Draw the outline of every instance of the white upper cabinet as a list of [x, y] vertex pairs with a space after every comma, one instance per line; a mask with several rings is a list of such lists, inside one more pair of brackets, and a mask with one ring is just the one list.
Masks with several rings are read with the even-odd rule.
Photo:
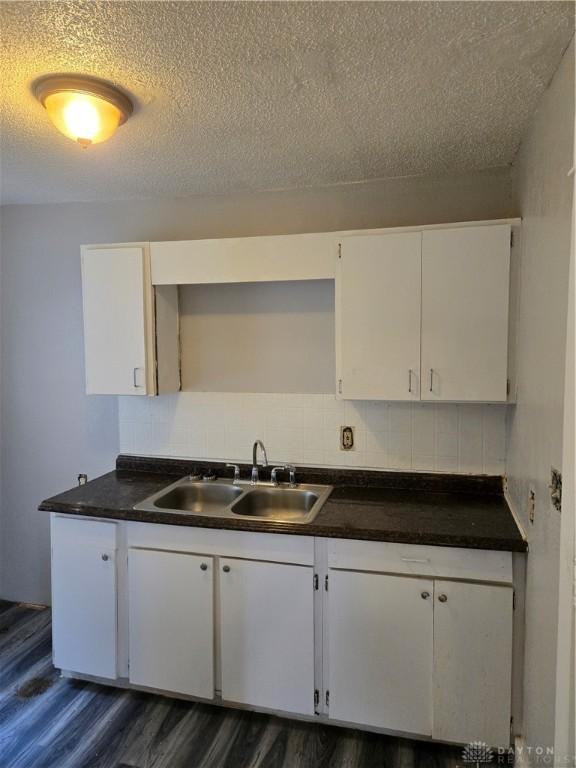
[[420, 395], [421, 232], [412, 233], [358, 236], [342, 238], [336, 276], [337, 391], [339, 396], [348, 399], [418, 400]]
[[424, 231], [422, 237], [422, 385], [421, 394], [422, 400], [445, 401], [474, 401], [505, 402], [507, 398], [508, 325], [510, 247], [510, 225], [500, 225]]
[[341, 238], [341, 254], [336, 274], [336, 392], [343, 399], [503, 402], [507, 400], [508, 324], [510, 248], [510, 225], [503, 224]]
[[180, 390], [180, 363], [178, 285], [335, 280], [336, 396], [344, 399], [406, 401], [507, 402], [510, 241], [511, 223], [479, 223], [388, 231], [342, 232], [82, 247], [82, 264], [86, 381], [88, 394], [153, 395]]
[[275, 281], [293, 281], [327, 279], [334, 279], [334, 254], [339, 240], [336, 233], [312, 233], [306, 234], [159, 242], [150, 244], [152, 281], [154, 285], [212, 284]]
[[119, 248], [85, 249], [82, 254], [82, 271], [86, 385], [88, 394], [137, 394], [144, 395], [153, 393], [153, 374], [146, 336], [149, 331], [146, 321], [149, 311], [146, 305], [151, 303], [151, 296], [145, 293], [146, 254], [143, 247], [123, 247]]
[[[82, 272], [86, 389], [88, 394], [151, 395], [158, 393], [156, 350], [156, 332], [154, 296], [150, 275], [150, 261], [147, 245], [110, 247], [83, 247], [82, 252]], [[165, 341], [169, 337], [177, 338], [177, 290], [174, 285], [171, 292], [165, 288], [162, 297], [161, 332]], [[164, 373], [161, 380], [167, 387], [163, 391], [174, 391], [180, 385], [173, 353], [161, 358], [176, 372], [171, 375]]]

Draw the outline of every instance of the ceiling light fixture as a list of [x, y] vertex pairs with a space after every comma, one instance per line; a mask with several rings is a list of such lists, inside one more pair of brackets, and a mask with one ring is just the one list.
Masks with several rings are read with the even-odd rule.
[[61, 133], [78, 143], [84, 148], [108, 140], [116, 131], [133, 113], [133, 102], [122, 92], [104, 80], [92, 77], [70, 74], [41, 76], [33, 85], [33, 93], [45, 108], [51, 120]]

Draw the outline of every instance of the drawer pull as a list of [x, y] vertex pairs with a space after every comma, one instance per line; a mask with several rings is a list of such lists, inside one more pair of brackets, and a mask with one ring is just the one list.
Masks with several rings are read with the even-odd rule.
[[409, 558], [403, 557], [401, 558], [402, 562], [409, 563], [429, 564], [430, 560], [426, 558], [419, 559], [417, 558]]

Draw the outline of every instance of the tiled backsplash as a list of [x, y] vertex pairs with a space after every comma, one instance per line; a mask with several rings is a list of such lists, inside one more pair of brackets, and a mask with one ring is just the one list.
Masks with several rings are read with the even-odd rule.
[[[185, 392], [153, 398], [139, 397], [119, 397], [120, 447], [121, 453], [218, 460], [251, 462], [251, 448], [256, 437], [264, 440], [270, 461], [326, 466], [470, 473], [503, 474], [505, 462], [506, 405], [411, 404], [381, 402], [339, 401], [330, 395], [201, 393]], [[355, 426], [355, 450], [348, 452], [339, 450], [339, 435], [342, 424]]]

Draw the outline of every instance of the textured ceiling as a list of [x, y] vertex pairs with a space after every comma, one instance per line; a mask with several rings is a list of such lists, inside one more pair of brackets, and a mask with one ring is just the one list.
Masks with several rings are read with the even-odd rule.
[[[500, 166], [512, 162], [526, 124], [574, 32], [573, 3], [551, 2], [89, 2], [0, 2], [1, 183], [4, 202], [46, 202], [173, 196], [305, 186]], [[82, 72], [106, 78], [130, 91], [138, 106], [133, 117], [110, 141], [84, 151], [56, 132], [30, 93], [30, 83], [39, 75], [52, 72]]]

